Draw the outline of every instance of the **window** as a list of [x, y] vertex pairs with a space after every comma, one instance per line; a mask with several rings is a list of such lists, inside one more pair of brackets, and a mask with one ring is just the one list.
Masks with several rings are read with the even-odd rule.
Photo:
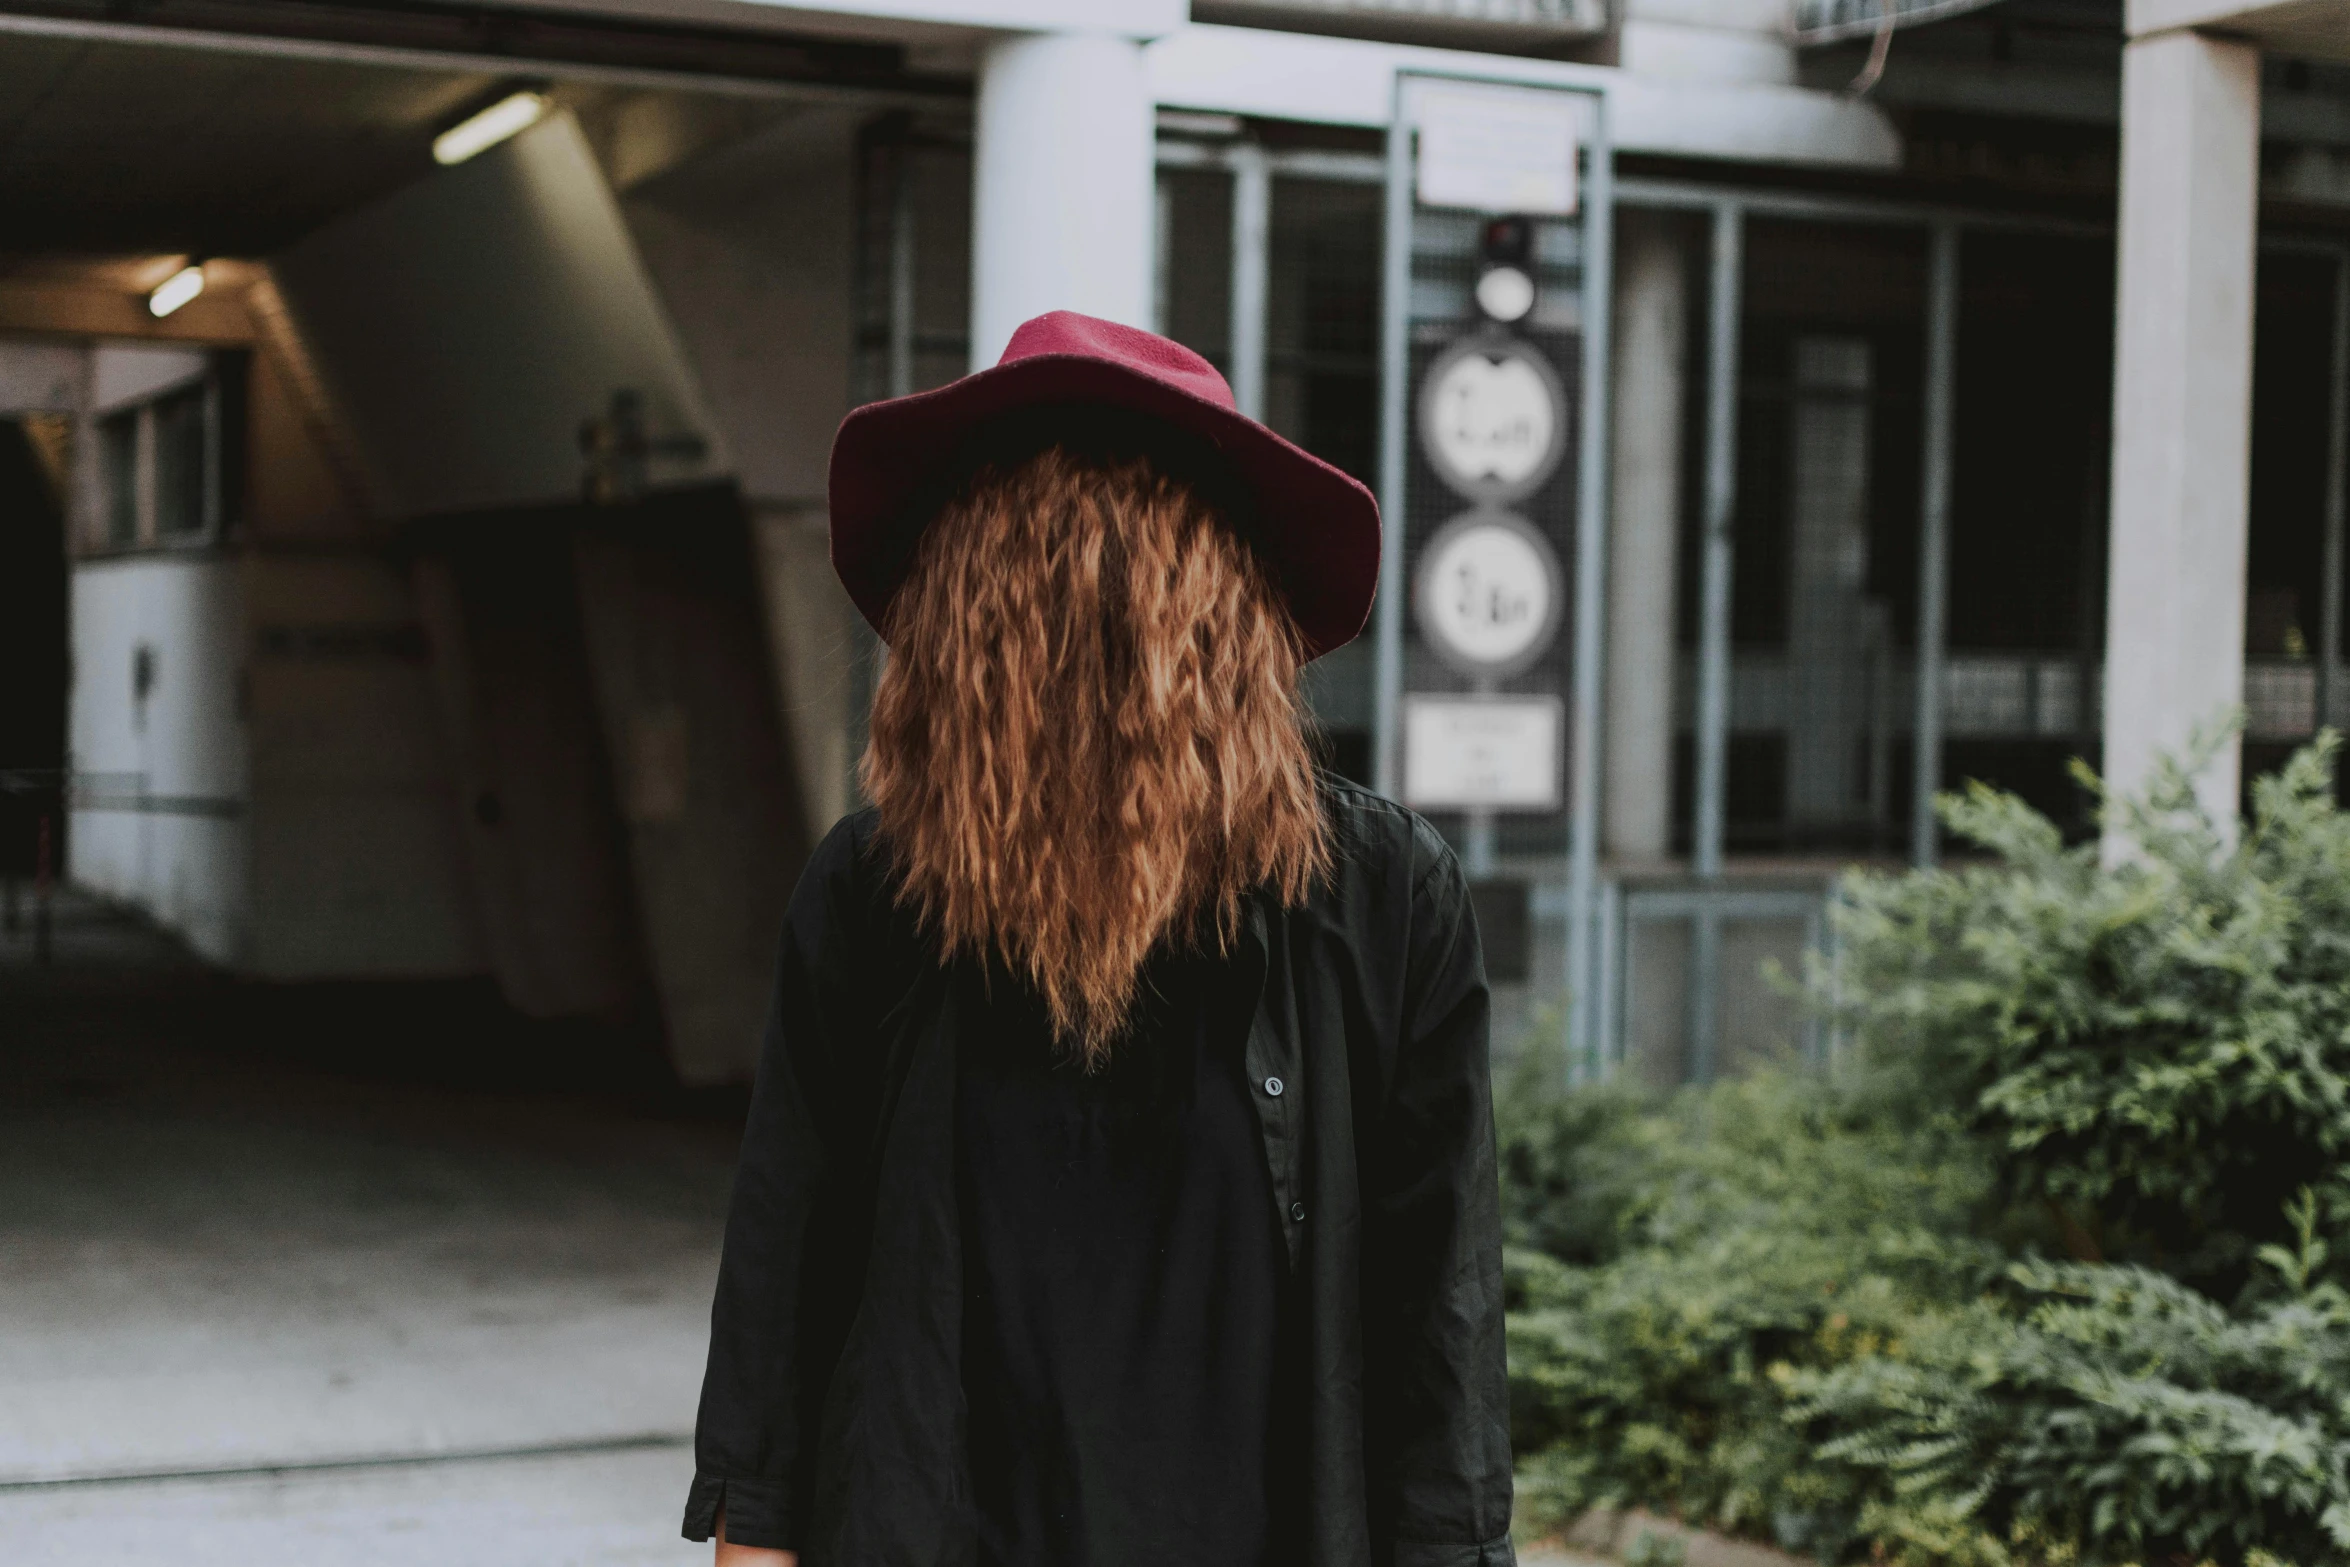
[[111, 549], [202, 544], [214, 536], [236, 485], [237, 413], [241, 406], [239, 365], [232, 356], [181, 353], [176, 357], [192, 363], [175, 375], [152, 377], [149, 390], [137, 391], [106, 409], [97, 419], [98, 455], [97, 489], [92, 546]]
[[119, 548], [136, 544], [140, 538], [139, 453], [140, 410], [130, 409], [106, 416], [99, 425], [103, 517], [106, 543]]
[[160, 397], [152, 406], [153, 419], [155, 536], [160, 540], [178, 539], [203, 532], [209, 518], [211, 436], [209, 414], [212, 393], [208, 383], [199, 383]]

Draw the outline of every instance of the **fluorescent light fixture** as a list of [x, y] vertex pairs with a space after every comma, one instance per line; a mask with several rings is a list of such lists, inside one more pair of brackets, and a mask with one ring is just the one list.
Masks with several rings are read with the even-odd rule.
[[167, 317], [202, 293], [206, 283], [201, 264], [190, 264], [175, 273], [154, 289], [149, 297], [148, 306], [152, 315], [157, 318]]
[[532, 126], [546, 114], [549, 104], [544, 94], [522, 90], [496, 102], [437, 136], [433, 144], [433, 156], [442, 165], [456, 165]]

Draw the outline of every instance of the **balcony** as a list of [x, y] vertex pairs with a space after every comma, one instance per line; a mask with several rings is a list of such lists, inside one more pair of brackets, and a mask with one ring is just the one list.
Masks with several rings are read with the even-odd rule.
[[1607, 0], [1193, 0], [1194, 21], [1518, 54], [1559, 54], [1602, 37], [1608, 30]]

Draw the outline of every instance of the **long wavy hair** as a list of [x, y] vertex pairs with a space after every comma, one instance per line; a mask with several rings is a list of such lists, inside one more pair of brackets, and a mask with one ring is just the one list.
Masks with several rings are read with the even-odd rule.
[[1060, 1045], [1089, 1069], [1102, 1065], [1131, 1016], [1145, 960], [1161, 941], [1228, 949], [1252, 889], [1268, 886], [1285, 906], [1301, 902], [1329, 856], [1298, 680], [1304, 648], [1277, 586], [1202, 483], [1179, 476], [1182, 465], [1120, 445], [1065, 438], [1035, 451], [972, 464], [921, 537], [888, 615], [890, 653], [877, 693], [860, 777], [877, 808], [899, 895], [946, 951], [999, 959], [1035, 985]]

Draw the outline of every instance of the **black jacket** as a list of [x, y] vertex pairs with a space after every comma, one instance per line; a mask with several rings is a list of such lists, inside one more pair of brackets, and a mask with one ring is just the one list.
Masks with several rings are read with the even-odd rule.
[[[1489, 997], [1466, 887], [1452, 851], [1414, 814], [1335, 781], [1324, 789], [1336, 869], [1302, 907], [1285, 911], [1267, 894], [1253, 899], [1231, 958], [1258, 999], [1245, 1050], [1251, 1080], [1285, 1085], [1254, 1097], [1283, 1232], [1306, 1308], [1309, 1567], [1513, 1567], [1498, 1194], [1488, 1055]], [[962, 1434], [962, 1287], [953, 1145], [957, 1021], [946, 971], [889, 893], [870, 811], [840, 822], [813, 856], [790, 905], [768, 1027], [727, 1227], [684, 1533], [706, 1540], [723, 1506], [730, 1541], [799, 1549], [805, 1567], [966, 1567], [974, 1552]]]

